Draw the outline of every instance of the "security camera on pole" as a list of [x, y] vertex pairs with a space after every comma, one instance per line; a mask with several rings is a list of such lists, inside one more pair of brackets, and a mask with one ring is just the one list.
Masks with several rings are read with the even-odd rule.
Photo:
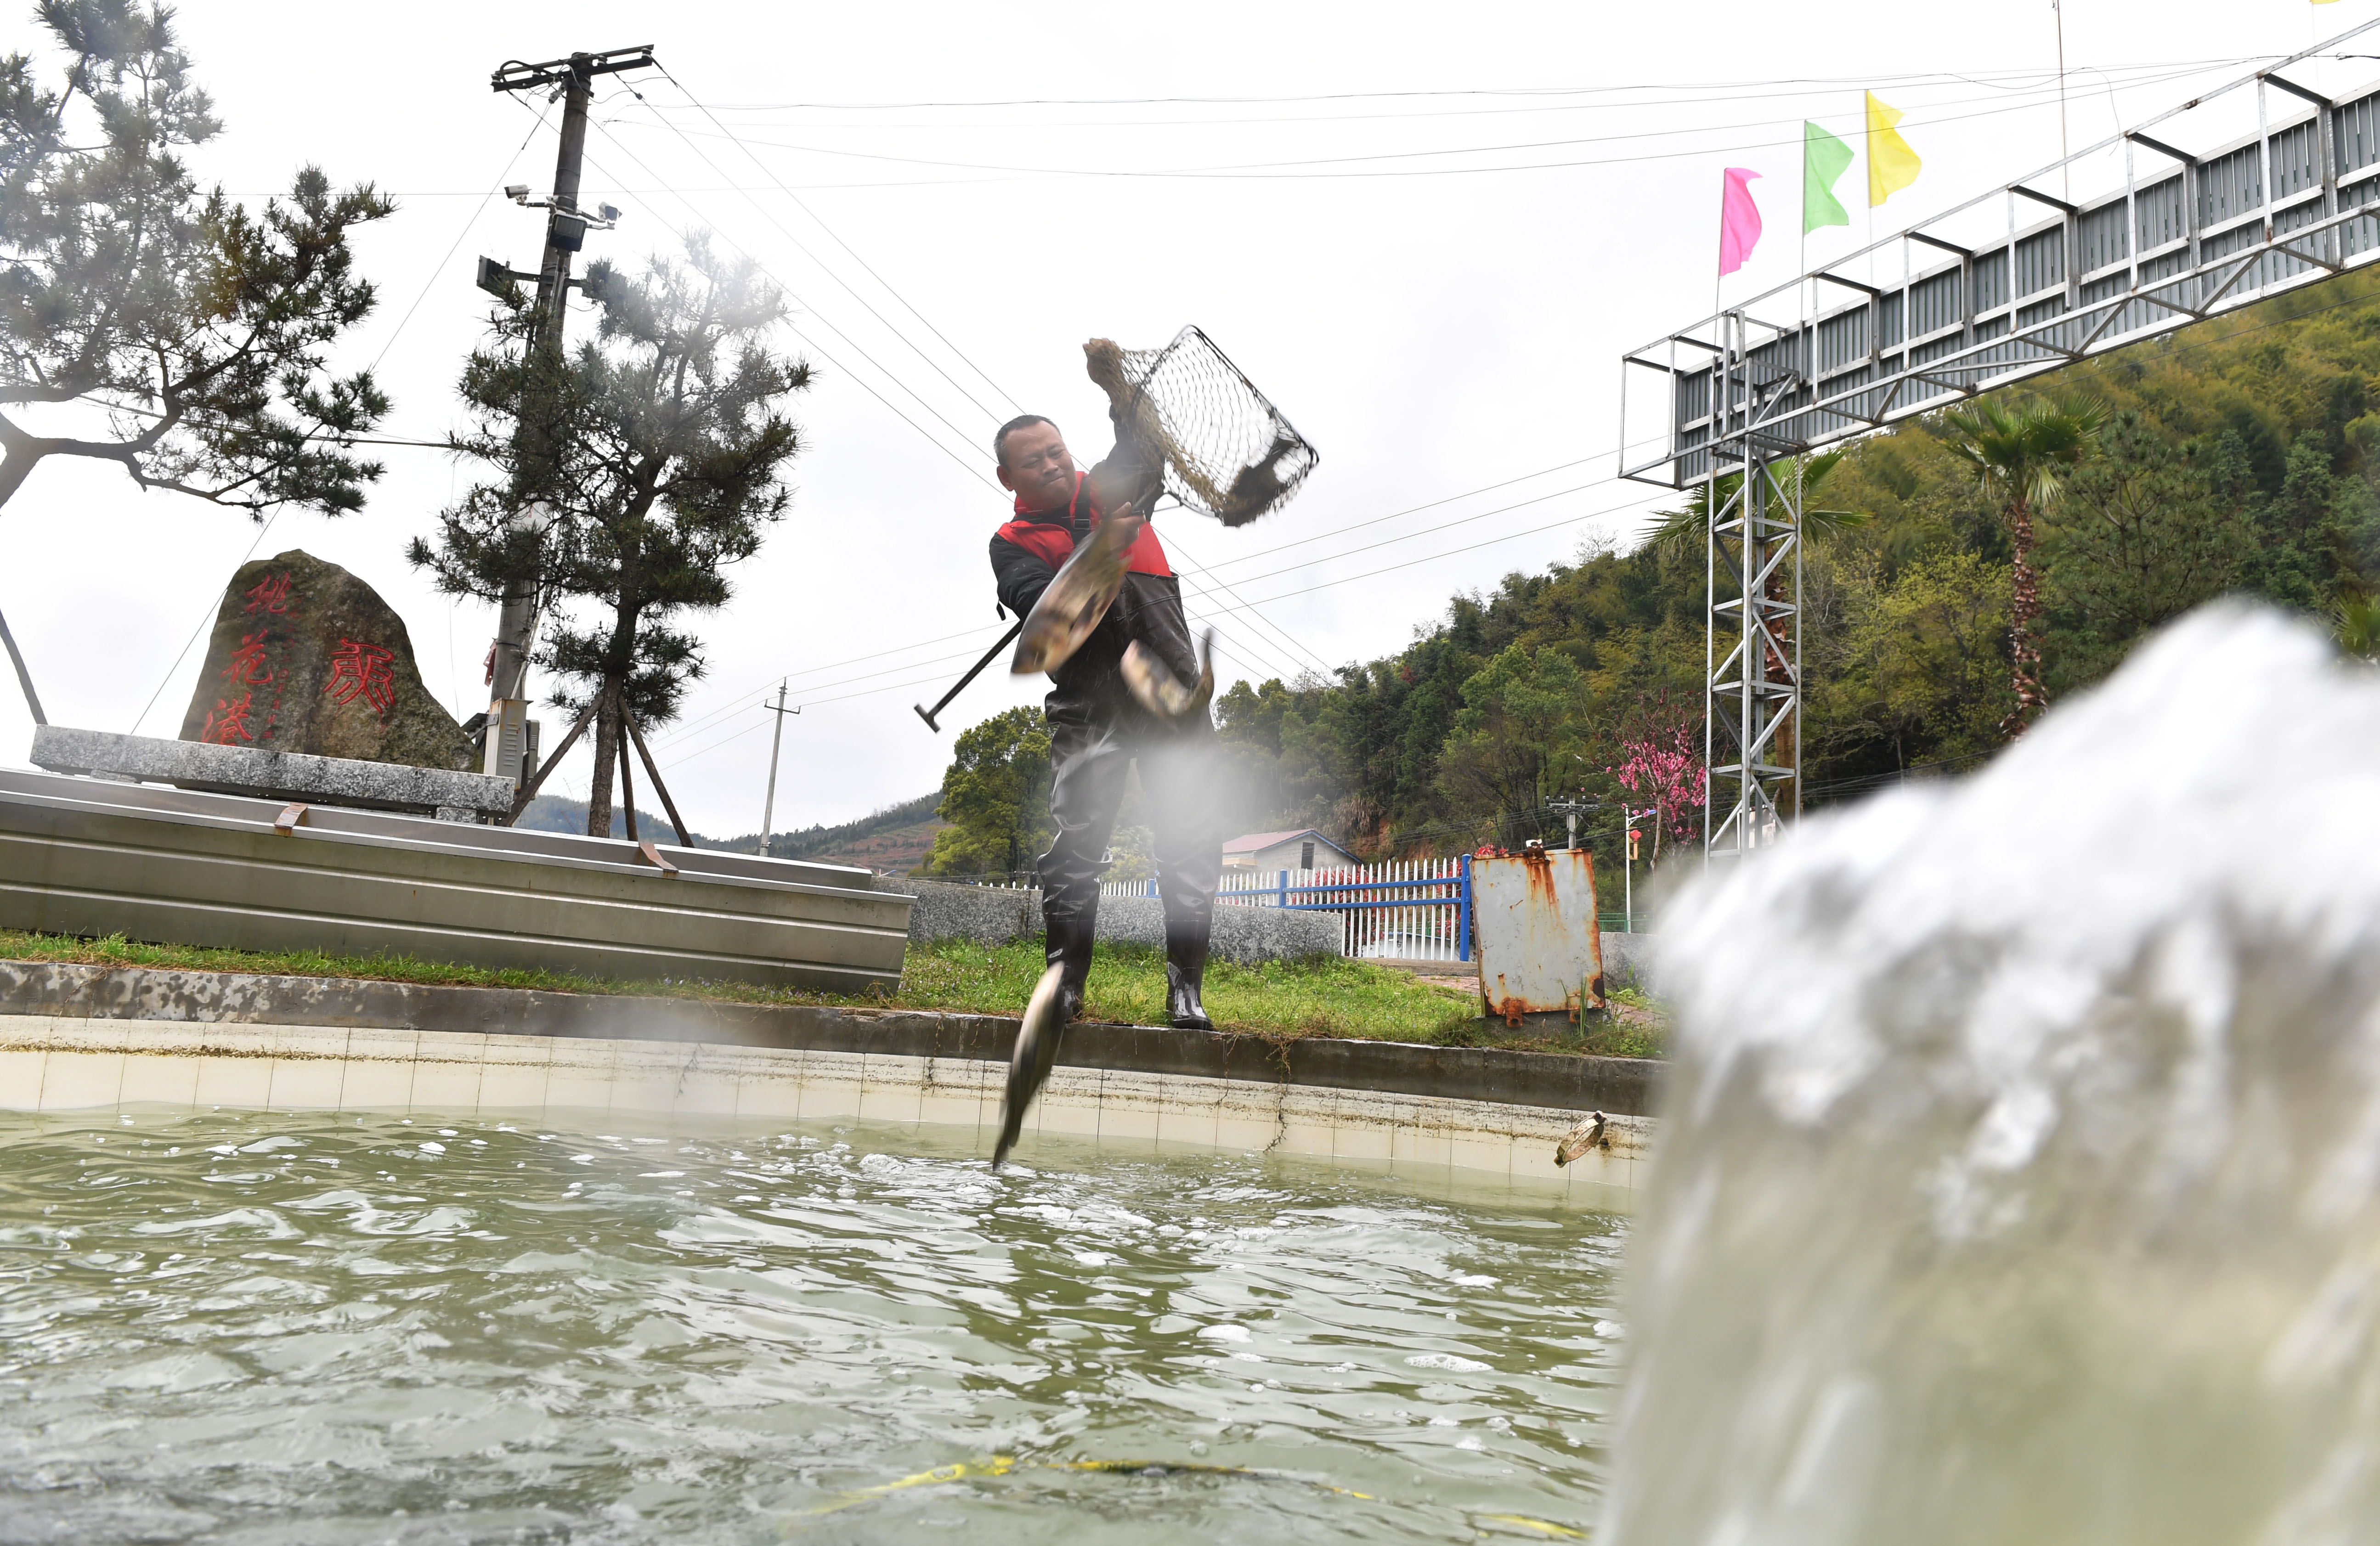
[[[559, 361], [570, 286], [572, 260], [589, 229], [612, 229], [621, 211], [606, 203], [591, 217], [577, 208], [592, 78], [655, 65], [650, 44], [532, 64], [510, 60], [493, 72], [491, 87], [499, 92], [547, 89], [562, 98], [565, 107], [552, 194], [547, 199], [531, 199], [528, 185], [509, 185], [504, 191], [522, 207], [549, 210], [541, 269], [532, 276], [484, 257], [478, 260], [478, 286], [501, 296], [515, 283], [534, 279], [538, 286], [533, 349]], [[506, 591], [489, 662], [488, 682], [492, 693], [484, 745], [483, 771], [522, 783], [535, 756], [525, 678], [538, 601], [533, 586]], [[517, 439], [525, 462], [535, 463], [548, 428], [537, 414], [523, 415]], [[533, 537], [541, 535], [542, 520], [534, 513], [523, 512], [519, 526]]]

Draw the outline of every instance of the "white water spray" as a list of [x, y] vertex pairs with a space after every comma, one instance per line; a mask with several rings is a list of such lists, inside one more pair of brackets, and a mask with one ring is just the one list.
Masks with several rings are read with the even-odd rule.
[[1685, 896], [1670, 910], [1663, 971], [1679, 1001], [1681, 1059], [1631, 1267], [1634, 1347], [1605, 1542], [1748, 1546], [2380, 1541], [2380, 675], [2343, 661], [2310, 626], [2231, 603], [2205, 610], [2151, 643], [2105, 687], [2059, 709], [1985, 772], [1949, 789], [1904, 791], [1808, 825], [1796, 841]]

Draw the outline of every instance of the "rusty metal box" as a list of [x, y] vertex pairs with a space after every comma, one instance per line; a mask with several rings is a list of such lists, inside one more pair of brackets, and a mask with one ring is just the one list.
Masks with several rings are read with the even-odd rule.
[[1515, 1023], [1525, 1014], [1563, 1013], [1574, 1019], [1606, 1007], [1593, 858], [1584, 850], [1534, 851], [1506, 858], [1483, 857], [1473, 860], [1474, 950], [1478, 962], [1484, 1015]]

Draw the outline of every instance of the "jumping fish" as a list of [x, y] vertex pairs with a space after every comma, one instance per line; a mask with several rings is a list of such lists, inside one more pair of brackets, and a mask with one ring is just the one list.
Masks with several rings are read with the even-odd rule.
[[1265, 513], [1281, 501], [1284, 486], [1276, 467], [1304, 444], [1294, 434], [1285, 430], [1278, 433], [1267, 454], [1257, 463], [1240, 468], [1223, 499], [1217, 502], [1214, 513], [1228, 528], [1241, 525]]
[[1558, 1144], [1555, 1160], [1558, 1166], [1564, 1166], [1583, 1157], [1592, 1149], [1609, 1149], [1609, 1141], [1607, 1134], [1608, 1119], [1605, 1114], [1598, 1111], [1581, 1120]]
[[1004, 1094], [1002, 1122], [992, 1162], [994, 1170], [1000, 1167], [1019, 1138], [1025, 1113], [1054, 1065], [1059, 1041], [1064, 1026], [1061, 987], [1063, 967], [1050, 965], [1031, 995], [1016, 1037]]
[[1010, 669], [1014, 675], [1053, 670], [1069, 658], [1098, 627], [1123, 586], [1130, 548], [1146, 524], [1126, 503], [1100, 521], [1088, 538], [1075, 550], [1032, 608], [1023, 626]]
[[1205, 707], [1211, 699], [1214, 687], [1214, 672], [1211, 658], [1214, 632], [1209, 628], [1201, 641], [1200, 673], [1196, 682], [1187, 686], [1177, 680], [1155, 656], [1135, 640], [1128, 645], [1120, 664], [1121, 672], [1134, 697], [1151, 714], [1164, 720], [1177, 720]]

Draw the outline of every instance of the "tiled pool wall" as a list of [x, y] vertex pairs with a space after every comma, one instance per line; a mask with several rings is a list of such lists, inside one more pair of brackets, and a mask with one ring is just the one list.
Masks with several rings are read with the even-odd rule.
[[[623, 1116], [684, 1129], [709, 1120], [780, 1120], [971, 1130], [987, 1156], [999, 1125], [1005, 1065], [979, 1059], [600, 1038], [363, 1027], [14, 1015], [0, 1017], [0, 1109], [63, 1114], [168, 1107], [523, 1116], [559, 1124]], [[1033, 1138], [1046, 1135], [1132, 1153], [1175, 1147], [1291, 1154], [1423, 1181], [1494, 1178], [1585, 1208], [1627, 1212], [1648, 1149], [1652, 1119], [1617, 1115], [1607, 1117], [1606, 1144], [1564, 1168], [1554, 1165], [1555, 1145], [1580, 1119], [1576, 1111], [1463, 1099], [1245, 1080], [1059, 1067], [1035, 1106], [1018, 1156], [1029, 1163]]]

